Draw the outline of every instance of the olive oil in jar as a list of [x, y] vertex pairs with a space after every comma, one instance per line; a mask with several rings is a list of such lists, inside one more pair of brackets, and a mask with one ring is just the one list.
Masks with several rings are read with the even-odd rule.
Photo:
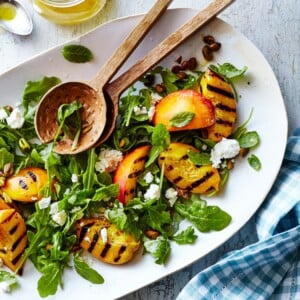
[[32, 0], [33, 6], [36, 11], [41, 15], [51, 21], [58, 24], [66, 25], [70, 25], [83, 22], [95, 16], [102, 9], [106, 2], [106, 0]]

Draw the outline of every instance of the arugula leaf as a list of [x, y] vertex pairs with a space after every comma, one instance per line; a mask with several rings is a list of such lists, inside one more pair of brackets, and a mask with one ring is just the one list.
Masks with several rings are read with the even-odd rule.
[[[59, 78], [55, 77], [43, 77], [41, 80], [37, 81], [29, 81], [27, 82], [23, 93], [22, 100], [22, 104], [24, 108], [24, 115], [26, 116], [31, 106], [35, 107], [47, 91], [54, 86], [60, 83], [61, 81]], [[33, 115], [33, 110], [32, 113]]]
[[17, 278], [15, 275], [3, 270], [0, 270], [0, 282], [5, 282], [10, 290], [14, 289], [18, 287], [18, 283]]
[[252, 154], [247, 160], [250, 165], [254, 170], [259, 171], [261, 168], [261, 163], [259, 159], [256, 155]]
[[192, 121], [195, 116], [195, 113], [189, 112], [182, 112], [175, 115], [175, 116], [170, 119], [170, 125], [174, 127], [183, 127], [187, 125]]
[[95, 165], [97, 158], [97, 156], [95, 152], [95, 148], [91, 148], [88, 152], [88, 162], [87, 167], [82, 177], [83, 177], [83, 184], [84, 188], [88, 190], [92, 189], [92, 188], [97, 181], [97, 176], [95, 172]]
[[0, 169], [3, 170], [4, 166], [8, 163], [13, 163], [14, 161], [14, 155], [11, 153], [5, 148], [1, 148], [0, 151]]
[[72, 45], [67, 45], [63, 47], [62, 52], [63, 57], [67, 60], [71, 62], [80, 63], [85, 63], [91, 61], [93, 58], [93, 53], [86, 47], [81, 45], [71, 44]]
[[61, 131], [70, 138], [73, 139], [72, 148], [74, 150], [78, 142], [82, 127], [81, 125], [82, 123], [81, 118], [79, 112], [80, 108], [82, 108], [82, 103], [79, 101], [74, 101], [74, 102], [67, 104], [63, 104], [59, 107], [57, 115], [57, 119], [59, 126], [56, 133], [54, 140], [56, 141], [59, 136], [61, 133]]
[[63, 271], [59, 264], [55, 263], [49, 263], [43, 268], [41, 277], [38, 281], [38, 291], [40, 296], [43, 297], [47, 297], [55, 294], [59, 285], [62, 285], [62, 273]]
[[212, 230], [220, 231], [221, 230], [228, 226], [231, 221], [231, 216], [217, 206], [207, 206], [206, 201], [199, 198], [201, 200], [192, 200], [188, 202], [182, 203], [176, 202], [174, 206], [176, 212], [190, 221], [191, 221], [200, 232], [208, 232]]
[[152, 146], [149, 154], [149, 158], [145, 165], [145, 168], [149, 166], [155, 161], [162, 151], [166, 150], [170, 143], [170, 135], [165, 125], [161, 124], [159, 124], [154, 127], [151, 140], [152, 144]]
[[94, 284], [100, 284], [104, 283], [104, 278], [95, 270], [90, 267], [77, 252], [74, 256], [74, 266], [76, 271], [80, 276]]
[[183, 231], [182, 231], [176, 235], [171, 238], [178, 244], [194, 244], [197, 238], [197, 235], [195, 235], [194, 227], [190, 226]]
[[149, 254], [155, 258], [155, 263], [160, 264], [165, 264], [170, 254], [171, 249], [169, 240], [163, 237], [164, 236], [160, 236], [154, 240], [149, 239], [145, 237], [143, 239], [145, 249]]
[[225, 79], [232, 80], [242, 77], [247, 70], [248, 68], [245, 66], [241, 69], [236, 68], [235, 66], [229, 63], [226, 63], [222, 64], [218, 64], [218, 66], [212, 65], [208, 66], [211, 70], [225, 78]]
[[252, 108], [248, 117], [246, 121], [244, 122], [238, 127], [237, 128], [230, 136], [230, 138], [236, 139], [238, 140], [246, 131], [247, 133], [247, 126], [249, 123], [252, 117], [254, 109]]

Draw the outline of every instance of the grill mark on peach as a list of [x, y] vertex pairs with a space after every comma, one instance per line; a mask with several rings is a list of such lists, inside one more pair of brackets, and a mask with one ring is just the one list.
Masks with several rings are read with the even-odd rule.
[[20, 224], [16, 224], [16, 225], [12, 227], [9, 231], [9, 234], [12, 235], [15, 233], [18, 228], [18, 225]]
[[223, 111], [236, 113], [236, 109], [235, 107], [231, 107], [227, 105], [225, 105], [221, 103], [217, 103], [215, 107], [218, 108], [218, 109]]
[[24, 232], [13, 244], [11, 250], [13, 253], [15, 250], [22, 241], [24, 238], [25, 236], [26, 238], [26, 232]]
[[94, 248], [97, 243], [99, 238], [99, 234], [97, 233], [98, 232], [94, 233], [92, 240], [88, 249], [86, 250], [91, 253], [94, 249]]
[[143, 171], [144, 170], [138, 170], [138, 171], [130, 173], [128, 176], [128, 178], [133, 179], [133, 178], [137, 178]]
[[146, 155], [147, 156], [143, 156], [138, 158], [134, 160], [134, 164], [141, 162], [147, 161], [146, 160], [148, 156]]
[[218, 94], [222, 95], [226, 97], [234, 99], [234, 95], [233, 93], [219, 88], [209, 84], [207, 84], [207, 89], [212, 92], [214, 92]]
[[233, 123], [229, 121], [218, 118], [217, 120], [216, 118], [216, 123], [221, 125], [228, 126], [232, 127], [233, 125]]
[[37, 177], [33, 172], [29, 171], [27, 173], [31, 179], [35, 182], [37, 182]]
[[186, 154], [179, 159], [181, 160], [187, 160], [189, 158], [187, 154]]
[[23, 253], [22, 252], [16, 256], [11, 262], [13, 265], [16, 265], [19, 261], [21, 258]]
[[3, 224], [7, 222], [8, 223], [12, 218], [16, 212], [17, 211], [13, 210], [10, 215], [7, 216], [6, 219], [3, 220], [2, 223], [0, 223], [1, 224]]
[[94, 222], [90, 222], [92, 223], [87, 224], [82, 227], [81, 226], [80, 234], [78, 240], [80, 244], [83, 240], [88, 231], [89, 231], [90, 227], [92, 227], [94, 224]]
[[208, 70], [210, 71], [209, 74], [211, 77], [215, 77], [219, 79], [224, 82], [226, 82], [223, 77], [219, 75], [210, 69]]
[[120, 259], [122, 255], [126, 250], [126, 246], [124, 245], [122, 245], [119, 250], [118, 256], [114, 259], [114, 262], [118, 262]]
[[105, 257], [111, 247], [112, 246], [108, 243], [106, 243], [103, 250], [101, 251], [100, 255], [103, 259]]
[[207, 172], [203, 177], [198, 180], [194, 181], [188, 188], [187, 186], [187, 190], [191, 190], [195, 188], [208, 181], [214, 174], [213, 172]]
[[21, 179], [19, 181], [19, 185], [21, 189], [28, 190], [29, 188], [25, 181]]
[[176, 184], [180, 182], [183, 178], [181, 176], [177, 176], [179, 177], [174, 178], [173, 183]]

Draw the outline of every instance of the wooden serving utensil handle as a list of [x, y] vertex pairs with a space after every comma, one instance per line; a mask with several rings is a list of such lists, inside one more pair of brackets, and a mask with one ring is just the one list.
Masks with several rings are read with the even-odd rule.
[[167, 55], [178, 46], [187, 38], [195, 32], [201, 27], [235, 1], [233, 0], [214, 0], [214, 1], [188, 21], [175, 32], [169, 36], [134, 65], [131, 68], [109, 84], [104, 88], [106, 92], [111, 98], [116, 106], [117, 104], [119, 95], [132, 84]]
[[167, 8], [172, 1], [173, 0], [157, 0], [153, 7], [150, 10], [142, 19], [139, 23], [130, 33], [127, 37], [113, 54], [103, 66], [93, 79], [90, 81], [90, 85], [97, 89], [105, 85], [115, 74], [138, 45], [151, 28], [155, 23], [161, 15]]

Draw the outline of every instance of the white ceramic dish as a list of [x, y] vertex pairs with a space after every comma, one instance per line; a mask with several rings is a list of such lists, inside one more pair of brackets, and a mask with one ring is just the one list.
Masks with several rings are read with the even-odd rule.
[[[113, 299], [120, 297], [151, 283], [188, 265], [209, 253], [224, 242], [240, 229], [255, 212], [261, 204], [270, 189], [280, 167], [284, 152], [287, 134], [287, 119], [284, 104], [277, 81], [268, 63], [256, 47], [241, 34], [221, 20], [215, 19], [181, 46], [160, 64], [171, 67], [175, 59], [180, 55], [186, 58], [197, 56], [201, 62], [202, 35], [211, 34], [222, 43], [222, 50], [216, 54], [214, 63], [230, 62], [239, 67], [248, 66], [247, 79], [239, 82], [237, 87], [240, 97], [238, 110], [239, 122], [246, 121], [252, 107], [255, 111], [247, 129], [259, 131], [261, 139], [261, 144], [255, 152], [262, 162], [262, 170], [257, 172], [250, 168], [246, 160], [238, 162], [231, 174], [230, 180], [224, 192], [216, 198], [209, 200], [209, 204], [216, 204], [231, 214], [232, 222], [224, 231], [205, 234], [199, 234], [197, 245], [187, 246], [181, 246], [173, 245], [171, 257], [165, 266], [157, 265], [149, 255], [136, 257], [133, 262], [122, 266], [113, 266], [100, 263], [91, 258], [92, 264], [105, 278], [105, 283], [101, 285], [93, 285], [79, 277], [74, 271], [67, 271], [64, 276], [64, 289], [58, 291], [56, 295], [46, 299], [94, 299], [98, 298]], [[25, 83], [29, 80], [38, 80], [43, 76], [57, 76], [64, 80], [90, 79], [141, 17], [135, 16], [110, 22], [96, 29], [77, 40], [70, 42], [84, 45], [91, 49], [96, 58], [91, 62], [84, 64], [76, 64], [65, 61], [60, 52], [62, 47], [58, 47], [40, 55], [0, 76], [1, 105], [14, 103], [20, 101]], [[168, 11], [133, 54], [124, 67], [127, 68], [134, 62], [185, 21], [195, 14], [195, 10], [183, 9], [177, 9]], [[40, 299], [36, 287], [39, 276], [31, 264], [27, 262], [23, 276], [20, 280], [21, 287], [11, 294], [1, 294], [1, 300], [13, 299], [32, 300]]]

